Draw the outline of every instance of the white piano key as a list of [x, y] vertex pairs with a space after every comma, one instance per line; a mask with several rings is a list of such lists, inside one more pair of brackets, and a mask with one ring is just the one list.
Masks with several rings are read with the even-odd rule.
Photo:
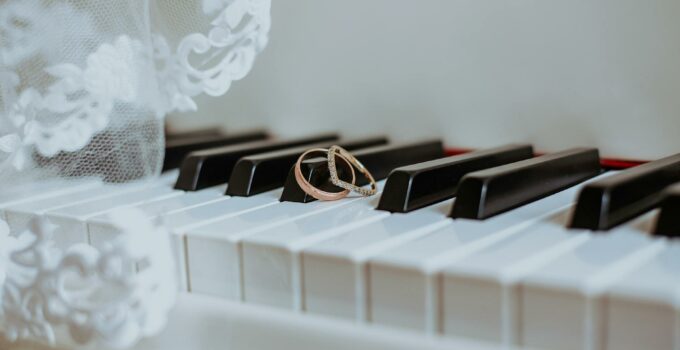
[[171, 169], [160, 174], [159, 178], [157, 179], [162, 183], [166, 183], [173, 186], [173, 188], [176, 182], [179, 175], [179, 169]]
[[634, 270], [609, 287], [605, 306], [606, 314], [606, 324], [604, 344], [606, 350], [651, 349], [680, 349], [680, 273], [680, 242], [672, 240], [667, 245], [655, 258]]
[[317, 213], [326, 211], [360, 199], [356, 198], [348, 198], [338, 201], [318, 201], [307, 203], [282, 202], [266, 207], [228, 218], [192, 229], [186, 235], [189, 277], [191, 291], [206, 294], [239, 300], [243, 300], [241, 254], [241, 240], [250, 235], [270, 229], [282, 224]]
[[156, 200], [138, 205], [135, 207], [152, 217], [170, 214], [174, 212], [188, 209], [196, 206], [208, 204], [214, 200], [228, 198], [230, 197], [224, 194], [226, 190], [226, 185], [222, 185], [220, 186], [212, 187], [197, 191], [191, 192], [186, 192], [181, 196]]
[[43, 215], [47, 212], [55, 210], [64, 207], [71, 206], [120, 194], [139, 190], [143, 186], [138, 184], [107, 184], [103, 183], [93, 187], [89, 186], [84, 187], [72, 192], [47, 198], [25, 202], [17, 205], [10, 206], [5, 209], [5, 213], [11, 233], [17, 234], [26, 227], [31, 218]]
[[157, 184], [143, 187], [141, 190], [128, 193], [123, 193], [109, 197], [65, 207], [46, 212], [44, 215], [48, 220], [57, 226], [54, 236], [54, 240], [57, 245], [63, 247], [67, 247], [76, 243], [89, 243], [89, 240], [86, 221], [90, 218], [109, 211], [119, 207], [134, 205], [161, 198], [180, 195], [184, 192], [174, 190], [166, 184]]
[[[37, 214], [43, 214], [46, 210], [58, 208], [62, 206], [73, 205], [86, 199], [80, 197], [80, 193], [85, 196], [84, 191], [92, 191], [93, 200], [108, 195], [108, 191], [100, 188], [106, 187], [111, 189], [111, 194], [136, 186], [148, 186], [159, 185], [172, 186], [178, 175], [178, 171], [174, 170], [162, 174], [158, 179], [146, 179], [125, 184], [114, 184], [104, 183], [99, 179], [89, 177], [68, 179], [55, 179], [43, 180], [0, 193], [0, 219], [9, 220], [5, 213], [6, 209], [18, 209], [24, 215], [32, 213]], [[23, 227], [20, 223], [27, 218], [14, 218], [16, 229]]]
[[303, 250], [302, 254], [303, 278], [303, 309], [308, 312], [352, 319], [362, 322], [366, 320], [366, 263], [367, 259], [384, 251], [424, 235], [451, 223], [451, 219], [446, 216], [451, 206], [452, 200], [447, 201], [406, 214], [396, 213], [377, 221], [353, 229], [342, 234], [313, 245]]
[[[192, 192], [185, 192], [180, 195], [154, 200], [134, 206], [145, 213], [149, 219], [155, 220], [164, 215], [169, 215], [179, 211], [190, 209], [194, 207], [207, 204], [213, 201], [229, 198], [224, 195], [225, 185]], [[103, 243], [114, 239], [119, 233], [118, 229], [110, 220], [108, 213], [102, 213], [87, 220], [90, 244], [96, 247], [102, 247]]]
[[5, 203], [20, 199], [25, 199], [31, 197], [39, 197], [55, 190], [60, 190], [69, 185], [77, 184], [77, 182], [102, 182], [98, 180], [90, 178], [85, 178], [77, 180], [61, 179], [53, 179], [39, 180], [9, 188], [3, 188], [0, 192], [0, 203], [4, 204]]
[[[605, 303], [602, 295], [604, 291], [632, 270], [652, 259], [662, 250], [665, 244], [665, 240], [654, 240], [630, 224], [605, 234], [580, 231], [581, 234], [591, 235], [587, 241], [564, 253], [558, 258], [525, 276], [521, 281], [519, 321], [519, 345], [529, 347], [563, 349], [594, 349], [601, 348], [603, 344], [603, 332], [606, 322], [603, 315]], [[651, 220], [645, 217], [638, 220]], [[579, 231], [573, 230], [576, 235]]]
[[275, 190], [244, 198], [223, 196], [222, 198], [200, 205], [183, 210], [176, 211], [160, 217], [159, 220], [170, 229], [171, 237], [171, 243], [177, 265], [177, 272], [180, 289], [184, 291], [190, 291], [188, 272], [189, 268], [186, 251], [187, 251], [185, 234], [192, 228], [218, 221], [230, 217], [278, 203], [281, 192], [280, 190]]
[[590, 239], [590, 235], [567, 230], [563, 227], [572, 213], [563, 214], [529, 230], [455, 263], [445, 269], [442, 285], [443, 301], [442, 326], [444, 333], [453, 335], [460, 334], [500, 342], [508, 346], [516, 345], [519, 329], [517, 309], [519, 288], [516, 282], [526, 275], [586, 242]]
[[[462, 261], [473, 255], [545, 221], [552, 219], [572, 206], [579, 190], [584, 185], [581, 184], [489, 219], [482, 221], [459, 219], [454, 221], [451, 225], [404, 245], [375, 256], [370, 262], [370, 314], [372, 322], [422, 330], [432, 333], [441, 331], [441, 321], [442, 299], [439, 275], [443, 268], [458, 261]], [[484, 332], [485, 338], [497, 333], [492, 330], [474, 329], [469, 334]]]
[[[278, 203], [281, 191], [276, 190], [245, 198], [234, 198], [223, 195], [215, 199], [211, 199], [183, 209], [179, 209], [153, 218], [158, 220], [170, 230], [172, 247], [176, 262], [178, 286], [181, 291], [188, 291], [188, 264], [186, 257], [185, 233], [193, 227], [213, 222], [251, 210]], [[118, 233], [109, 221], [107, 212], [88, 220], [90, 243], [95, 247], [100, 248], [109, 240], [114, 238]], [[154, 201], [137, 205], [143, 210], [149, 208], [153, 214], [169, 202], [175, 203], [175, 198], [181, 202], [192, 201], [206, 196], [212, 198], [215, 193], [222, 193], [219, 186], [194, 192], [186, 192], [182, 195]]]
[[101, 180], [87, 178], [76, 180], [51, 180], [39, 183], [33, 186], [29, 186], [16, 191], [11, 191], [0, 195], [0, 219], [7, 221], [6, 209], [32, 202], [63, 196], [75, 192], [96, 188], [102, 185]]
[[564, 227], [570, 218], [571, 210], [563, 210], [552, 217], [516, 234], [455, 262], [443, 269], [443, 273], [438, 281], [441, 295], [441, 304], [435, 312], [439, 316], [442, 323], [438, 328], [445, 334], [453, 336], [463, 334], [472, 337], [511, 345], [516, 343], [515, 325], [516, 311], [517, 279], [533, 270], [557, 258], [563, 253], [587, 241], [589, 235], [569, 233]]
[[338, 235], [344, 232], [390, 215], [387, 211], [374, 210], [380, 198], [376, 196], [359, 200], [323, 213], [286, 223], [253, 235], [243, 238], [243, 277], [244, 297], [245, 301], [292, 309], [297, 311], [301, 310], [302, 303], [301, 258], [300, 254], [301, 250], [309, 246]]
[[[570, 207], [579, 190], [575, 187], [534, 202], [497, 216], [483, 221], [460, 219], [454, 221], [448, 226], [412, 242], [374, 257], [370, 262], [371, 320], [376, 323], [419, 329], [433, 333], [440, 329], [438, 312], [441, 308], [437, 276], [443, 268], [524, 231], [546, 220]], [[484, 331], [478, 328], [477, 332]]]

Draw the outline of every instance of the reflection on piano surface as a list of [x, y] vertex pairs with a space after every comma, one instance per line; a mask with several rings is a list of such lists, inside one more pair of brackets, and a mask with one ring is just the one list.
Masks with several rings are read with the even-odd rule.
[[[680, 235], [678, 189], [680, 178], [680, 156], [673, 156], [625, 170], [603, 169], [597, 149], [577, 148], [536, 156], [531, 145], [515, 144], [450, 156], [439, 139], [395, 144], [382, 135], [347, 140], [335, 134], [308, 135], [294, 139], [274, 139], [259, 130], [231, 135], [212, 132], [169, 136], [164, 175], [152, 183], [122, 185], [81, 182], [64, 187], [62, 183], [45, 184], [34, 198], [9, 191], [0, 200], [0, 215], [7, 220], [13, 233], [19, 232], [35, 214], [57, 223], [56, 243], [65, 246], [82, 241], [100, 247], [117, 234], [105, 214], [118, 206], [133, 206], [171, 226], [182, 291], [304, 313], [416, 331], [424, 334], [477, 339], [503, 345], [571, 349], [669, 349], [679, 347], [676, 298], [680, 290], [680, 245], [670, 238]], [[300, 190], [290, 169], [299, 155], [309, 148], [336, 145], [346, 147], [375, 175], [380, 191], [378, 197], [351, 197], [335, 202], [317, 202]], [[332, 189], [324, 159], [308, 159], [302, 165], [305, 178], [320, 188]]]

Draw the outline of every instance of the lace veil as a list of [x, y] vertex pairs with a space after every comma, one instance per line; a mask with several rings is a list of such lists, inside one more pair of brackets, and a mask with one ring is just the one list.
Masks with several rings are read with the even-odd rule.
[[168, 112], [197, 110], [193, 97], [201, 94], [220, 96], [226, 92], [233, 81], [243, 78], [250, 70], [256, 54], [266, 45], [270, 22], [270, 1], [264, 0], [1, 0], [0, 9], [0, 183], [6, 184], [48, 177], [96, 176], [119, 182], [158, 174], [163, 155], [163, 118]]
[[[0, 0], [0, 193], [41, 180], [56, 178], [96, 177], [110, 182], [123, 182], [154, 176], [160, 172], [164, 145], [164, 116], [171, 112], [197, 110], [196, 95], [220, 96], [228, 91], [232, 82], [242, 78], [250, 71], [256, 55], [266, 46], [270, 27], [270, 0]], [[18, 238], [11, 234], [0, 216], [0, 333], [11, 340], [29, 338], [55, 343], [63, 330], [78, 344], [94, 343], [117, 347], [131, 346], [138, 338], [158, 332], [173, 301], [172, 261], [162, 229], [154, 226], [138, 212], [113, 213], [123, 234], [106, 249], [99, 251], [83, 244], [61, 252], [50, 244], [51, 223], [37, 220]], [[130, 273], [115, 267], [122, 263], [134, 263], [141, 259], [149, 265], [145, 273]], [[97, 305], [82, 294], [99, 295], [112, 289], [120, 292]], [[68, 289], [66, 275], [73, 277], [81, 289]]]

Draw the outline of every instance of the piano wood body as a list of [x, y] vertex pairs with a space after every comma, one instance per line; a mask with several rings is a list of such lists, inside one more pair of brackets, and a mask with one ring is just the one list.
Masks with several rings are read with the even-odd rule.
[[[208, 350], [229, 349], [279, 349], [312, 350], [320, 349], [337, 350], [351, 348], [370, 350], [408, 350], [412, 349], [433, 350], [490, 350], [498, 348], [495, 344], [463, 338], [438, 338], [428, 337], [416, 332], [382, 327], [369, 327], [365, 325], [357, 325], [329, 318], [295, 314], [286, 311], [228, 301], [216, 298], [183, 293], [180, 297], [177, 305], [165, 330], [156, 337], [144, 340], [132, 349], [137, 350], [147, 350], [202, 349]], [[48, 346], [30, 342], [24, 342], [16, 344], [8, 343], [0, 336], [0, 349], [15, 350], [50, 350]], [[63, 345], [56, 350], [68, 350]]]

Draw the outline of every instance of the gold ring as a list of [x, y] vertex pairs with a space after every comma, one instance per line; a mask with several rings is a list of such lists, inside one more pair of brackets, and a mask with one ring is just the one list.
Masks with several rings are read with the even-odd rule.
[[[331, 181], [334, 185], [344, 189], [356, 192], [364, 196], [371, 196], [377, 194], [377, 185], [373, 176], [359, 160], [346, 150], [339, 146], [335, 145], [328, 148], [328, 163]], [[351, 184], [339, 178], [335, 162], [335, 157], [338, 156], [352, 164], [351, 166], [356, 167], [368, 180], [371, 187], [372, 188], [368, 189], [355, 185], [353, 180]]]
[[[319, 148], [315, 148], [306, 151], [299, 157], [295, 165], [294, 170], [296, 180], [301, 189], [306, 193], [316, 199], [326, 201], [330, 201], [342, 199], [348, 195], [351, 190], [347, 189], [340, 192], [332, 192], [324, 191], [315, 187], [305, 179], [301, 169], [301, 164], [307, 155], [316, 152], [328, 153], [329, 149]], [[343, 156], [339, 156], [343, 159], [350, 169], [352, 177], [351, 183], [354, 184], [356, 178], [354, 169], [350, 161]], [[336, 177], [337, 175], [337, 169], [336, 171]]]

